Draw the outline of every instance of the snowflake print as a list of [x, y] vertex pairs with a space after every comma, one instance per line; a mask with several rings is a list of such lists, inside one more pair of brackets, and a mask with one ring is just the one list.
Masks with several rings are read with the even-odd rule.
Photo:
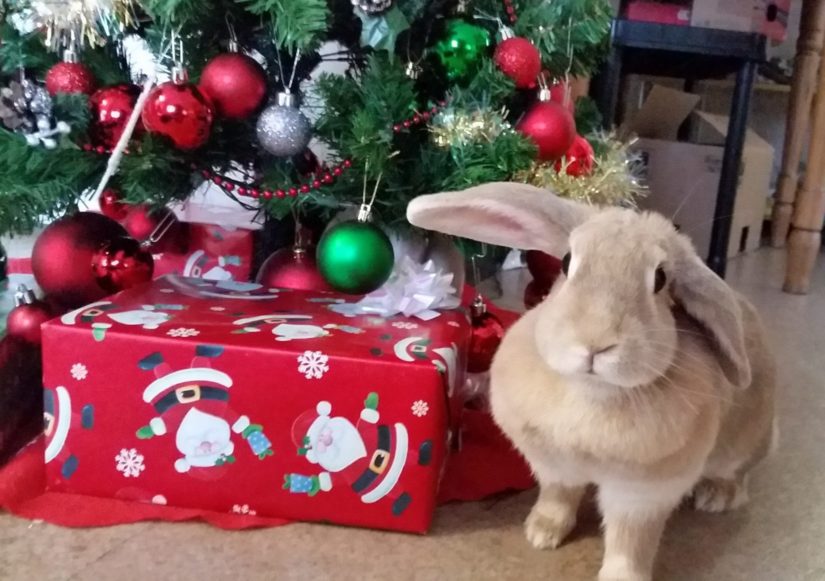
[[145, 471], [144, 456], [138, 453], [136, 449], [127, 449], [123, 448], [115, 458], [116, 465], [116, 469], [123, 474], [125, 478], [133, 477], [137, 478], [144, 469]]
[[417, 417], [423, 417], [427, 415], [429, 410], [429, 406], [428, 403], [422, 400], [417, 400], [412, 404], [411, 409], [412, 413]]
[[307, 379], [321, 379], [326, 372], [329, 371], [329, 357], [319, 351], [305, 351], [303, 354], [298, 356], [297, 360], [299, 364], [298, 369], [299, 373], [303, 373]]
[[70, 372], [72, 377], [76, 380], [81, 381], [85, 379], [88, 375], [88, 369], [84, 364], [80, 363], [75, 363], [71, 368]]
[[397, 322], [393, 322], [392, 326], [399, 329], [410, 330], [416, 329], [420, 326], [417, 324], [412, 322], [402, 321]]
[[175, 329], [170, 329], [167, 333], [168, 336], [177, 338], [181, 338], [194, 337], [201, 333], [196, 329], [188, 328], [177, 328]]
[[231, 511], [234, 514], [238, 514], [245, 515], [254, 516], [258, 513], [255, 510], [250, 508], [248, 504], [238, 505], [240, 504], [234, 504]]

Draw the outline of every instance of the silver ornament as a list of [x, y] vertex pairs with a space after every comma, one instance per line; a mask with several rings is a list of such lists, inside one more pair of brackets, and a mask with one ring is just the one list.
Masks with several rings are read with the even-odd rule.
[[392, 0], [351, 0], [352, 5], [355, 6], [367, 14], [378, 14], [385, 11], [392, 6]]
[[287, 93], [277, 93], [277, 103], [268, 107], [262, 112], [257, 122], [256, 131], [258, 141], [262, 147], [275, 156], [284, 157], [292, 156], [301, 153], [307, 146], [312, 136], [310, 122], [296, 106], [294, 95]]

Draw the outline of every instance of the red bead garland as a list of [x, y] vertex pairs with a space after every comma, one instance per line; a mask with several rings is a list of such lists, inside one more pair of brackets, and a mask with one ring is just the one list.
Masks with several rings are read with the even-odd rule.
[[415, 125], [418, 125], [427, 122], [443, 108], [447, 105], [447, 101], [443, 100], [440, 101], [428, 111], [424, 111], [419, 113], [414, 114], [414, 116], [399, 123], [395, 123], [392, 128], [394, 133], [399, 133], [406, 129], [408, 129]]
[[507, 16], [511, 24], [515, 24], [518, 19], [513, 1], [514, 0], [503, 0], [503, 2]]

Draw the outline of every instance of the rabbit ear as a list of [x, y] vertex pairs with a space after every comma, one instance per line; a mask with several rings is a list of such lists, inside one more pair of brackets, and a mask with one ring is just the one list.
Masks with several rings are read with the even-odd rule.
[[745, 331], [741, 304], [730, 287], [701, 261], [691, 248], [674, 266], [675, 276], [671, 289], [672, 296], [690, 316], [700, 323], [709, 334], [714, 344], [722, 371], [732, 384], [741, 388], [749, 388], [751, 381], [751, 370], [745, 342]]
[[427, 195], [416, 198], [408, 204], [407, 217], [410, 223], [418, 227], [501, 246], [526, 250], [540, 250], [559, 257], [567, 251], [569, 233], [595, 210], [590, 207], [560, 198], [546, 190], [520, 183], [496, 182], [467, 189], [463, 191]]

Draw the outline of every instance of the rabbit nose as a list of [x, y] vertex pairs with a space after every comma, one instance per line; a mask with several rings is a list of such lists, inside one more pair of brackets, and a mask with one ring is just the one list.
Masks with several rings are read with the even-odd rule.
[[611, 351], [617, 347], [619, 343], [615, 343], [602, 347], [590, 347], [588, 351], [588, 355], [587, 364], [588, 373], [594, 373], [594, 368], [595, 358], [599, 355], [607, 353]]

